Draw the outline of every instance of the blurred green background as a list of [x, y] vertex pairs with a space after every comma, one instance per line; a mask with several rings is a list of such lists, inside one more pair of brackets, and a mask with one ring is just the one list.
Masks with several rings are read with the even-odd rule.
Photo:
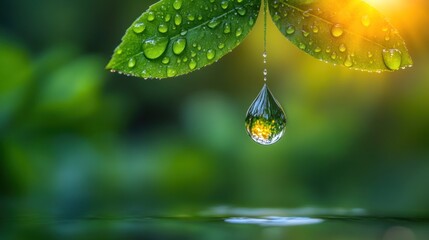
[[248, 137], [244, 128], [245, 112], [263, 85], [262, 42], [263, 35], [261, 18], [243, 44], [216, 64], [185, 76], [162, 80], [144, 80], [111, 73], [104, 69], [127, 26], [155, 1], [128, 0], [116, 1], [88, 0], [7, 0], [0, 2], [0, 172], [1, 210], [4, 216], [16, 217], [35, 214], [75, 217], [96, 215], [186, 213], [219, 205], [286, 208], [312, 207], [329, 208], [362, 208], [378, 214], [427, 216], [429, 196], [429, 34], [425, 25], [429, 20], [423, 9], [429, 9], [429, 2], [422, 0], [403, 1], [394, 5], [378, 4], [378, 9], [390, 18], [406, 41], [415, 63], [412, 68], [391, 73], [374, 74], [354, 71], [320, 62], [303, 53], [285, 39], [273, 24], [269, 23], [268, 50], [269, 86], [288, 114], [288, 131], [282, 140], [271, 146], [259, 146]]

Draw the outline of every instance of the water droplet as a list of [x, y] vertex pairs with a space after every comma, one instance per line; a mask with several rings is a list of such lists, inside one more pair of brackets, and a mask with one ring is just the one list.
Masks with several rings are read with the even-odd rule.
[[246, 9], [243, 7], [241, 7], [237, 9], [237, 11], [240, 16], [244, 16], [246, 13]]
[[130, 58], [128, 63], [128, 67], [130, 68], [134, 68], [136, 64], [136, 62], [135, 58]]
[[338, 37], [342, 36], [344, 32], [340, 24], [336, 24], [331, 28], [331, 32], [332, 36], [337, 37]]
[[246, 129], [249, 136], [256, 142], [263, 145], [269, 145], [274, 143], [278, 141], [283, 135], [285, 131], [286, 123], [286, 117], [284, 112], [282, 108], [278, 102], [274, 97], [266, 84], [265, 83], [260, 92], [249, 108], [246, 115], [245, 124]]
[[363, 17], [362, 15], [361, 21], [362, 25], [366, 27], [369, 27], [371, 23], [370, 19], [368, 15], [364, 15]]
[[177, 75], [177, 73], [176, 69], [175, 69], [172, 67], [167, 67], [167, 77], [173, 77]]
[[177, 40], [173, 43], [173, 52], [177, 55], [181, 54], [184, 50], [186, 47], [186, 43], [187, 43], [186, 39], [182, 38], [181, 38]]
[[195, 16], [192, 14], [188, 14], [187, 17], [188, 20], [193, 21], [195, 20]]
[[286, 32], [286, 33], [290, 35], [294, 33], [295, 31], [295, 27], [291, 25], [287, 27]]
[[352, 59], [350, 55], [347, 55], [347, 57], [344, 63], [344, 66], [349, 67], [350, 67], [354, 64], [353, 63]]
[[336, 52], [333, 52], [331, 55], [331, 59], [334, 60], [338, 57], [337, 56]]
[[314, 25], [312, 28], [313, 33], [318, 33], [319, 31], [319, 27]]
[[168, 26], [164, 24], [160, 24], [158, 27], [158, 31], [161, 33], [166, 33], [168, 30]]
[[196, 68], [197, 64], [197, 62], [193, 59], [191, 59], [189, 63], [189, 65], [188, 65], [190, 70], [194, 70]]
[[225, 46], [225, 44], [223, 43], [219, 43], [218, 47], [219, 49], [223, 49]]
[[368, 51], [368, 55], [367, 53], [368, 58], [372, 58], [373, 56], [372, 52]]
[[143, 32], [144, 31], [146, 27], [144, 23], [136, 23], [133, 27], [133, 31], [138, 34]]
[[298, 45], [300, 49], [305, 50], [306, 49], [306, 45], [304, 43], [300, 42]]
[[237, 0], [237, 3], [240, 3], [244, 0]]
[[325, 51], [326, 53], [330, 53], [331, 52], [331, 48], [328, 46]]
[[173, 3], [173, 8], [176, 10], [180, 10], [180, 9], [182, 6], [182, 0], [175, 0]]
[[242, 32], [243, 34], [242, 28], [239, 27], [238, 29], [237, 27], [236, 34], [235, 33], [236, 37], [238, 37], [242, 35]]
[[323, 50], [319, 47], [317, 47], [313, 50], [317, 53], [319, 53]]
[[304, 37], [308, 37], [309, 36], [309, 32], [305, 31], [307, 30], [302, 30], [302, 33]]
[[220, 23], [221, 22], [217, 19], [215, 19], [211, 20], [208, 24], [208, 27], [212, 29], [213, 29], [219, 25]]
[[121, 55], [123, 52], [123, 50], [118, 48], [116, 51], [116, 54]]
[[227, 9], [229, 4], [228, 5], [228, 1], [222, 1], [221, 4], [221, 8], [223, 9]]
[[281, 19], [281, 18], [278, 12], [275, 12], [274, 16], [273, 17], [273, 21], [276, 22]]
[[162, 60], [163, 65], [164, 64], [168, 64], [170, 61], [171, 60], [167, 57], [164, 57]]
[[143, 44], [143, 51], [145, 56], [149, 59], [156, 59], [160, 57], [165, 51], [169, 41], [169, 39], [164, 37], [158, 37], [146, 40]]
[[224, 28], [224, 33], [230, 33], [231, 29], [231, 28], [229, 23], [225, 23]]
[[249, 26], [253, 26], [254, 25], [254, 21], [253, 17], [250, 17], [248, 22]]
[[152, 21], [155, 19], [155, 14], [153, 12], [149, 12], [147, 18], [147, 20], [151, 22]]
[[206, 56], [208, 60], [212, 60], [215, 56], [216, 52], [214, 50], [210, 49], [207, 51], [207, 52]]
[[182, 16], [178, 14], [176, 14], [174, 20], [175, 25], [179, 26], [182, 22]]
[[402, 61], [402, 54], [400, 50], [396, 49], [384, 49], [382, 54], [383, 56], [383, 60], [388, 69], [393, 70], [397, 70], [401, 67]]
[[346, 44], [341, 44], [339, 47], [339, 51], [341, 52], [345, 52], [347, 49], [345, 45]]
[[167, 14], [164, 19], [165, 22], [169, 22], [171, 19], [171, 15], [169, 14]]

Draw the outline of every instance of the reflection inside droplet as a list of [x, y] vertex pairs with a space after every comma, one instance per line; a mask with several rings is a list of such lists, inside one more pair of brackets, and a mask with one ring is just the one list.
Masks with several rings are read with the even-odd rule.
[[278, 141], [283, 135], [285, 131], [286, 123], [286, 117], [284, 112], [282, 108], [278, 102], [274, 97], [266, 84], [265, 83], [260, 92], [249, 108], [247, 114], [245, 121], [245, 125], [247, 132], [252, 139], [256, 142], [263, 145], [269, 145], [274, 143]]

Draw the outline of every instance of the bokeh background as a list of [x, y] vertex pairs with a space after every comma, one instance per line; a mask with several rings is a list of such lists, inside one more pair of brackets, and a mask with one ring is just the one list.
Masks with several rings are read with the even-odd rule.
[[104, 68], [125, 30], [154, 0], [130, 0], [114, 1], [92, 0], [8, 0], [0, 2], [0, 184], [2, 215], [12, 219], [32, 215], [75, 217], [107, 215], [163, 215], [195, 212], [219, 205], [246, 207], [299, 208], [303, 207], [361, 209], [377, 214], [401, 216], [428, 216], [429, 207], [429, 33], [427, 29], [429, 2], [425, 0], [368, 1], [386, 15], [404, 38], [415, 63], [412, 68], [391, 73], [374, 74], [354, 71], [320, 62], [303, 53], [285, 39], [270, 21], [268, 28], [268, 79], [271, 90], [284, 107], [288, 116], [287, 132], [283, 139], [271, 146], [259, 146], [248, 137], [244, 128], [245, 112], [263, 85], [262, 45], [263, 35], [261, 18], [243, 44], [216, 64], [185, 76], [162, 80], [146, 80], [109, 73]]

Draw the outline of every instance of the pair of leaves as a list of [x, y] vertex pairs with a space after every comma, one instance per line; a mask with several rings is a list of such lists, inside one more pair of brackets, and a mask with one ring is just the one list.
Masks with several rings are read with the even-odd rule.
[[[213, 63], [231, 51], [241, 43], [254, 26], [261, 6], [261, 0], [162, 0], [152, 6], [136, 20], [126, 32], [121, 44], [117, 47], [112, 58], [107, 66], [108, 69], [129, 75], [145, 78], [161, 78], [172, 77], [188, 73]], [[314, 57], [329, 63], [343, 65], [352, 69], [374, 72], [397, 70], [411, 65], [412, 61], [404, 42], [398, 33], [377, 10], [360, 0], [267, 0], [272, 19], [278, 28], [294, 45]]]

